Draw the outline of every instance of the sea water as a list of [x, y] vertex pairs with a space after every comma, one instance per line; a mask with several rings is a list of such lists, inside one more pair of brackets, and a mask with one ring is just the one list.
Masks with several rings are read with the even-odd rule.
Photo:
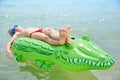
[[[118, 0], [0, 0], [0, 80], [120, 80], [120, 53], [119, 55], [120, 49], [120, 13], [120, 1]], [[76, 38], [80, 38], [84, 35], [88, 35], [93, 42], [94, 42], [102, 48], [112, 56], [115, 60], [115, 65], [111, 68], [107, 70], [95, 70], [79, 72], [75, 73], [64, 70], [58, 66], [55, 66], [50, 72], [39, 69], [29, 62], [27, 63], [29, 64], [22, 63], [18, 63], [13, 59], [15, 58], [6, 56], [6, 45], [9, 40], [10, 40], [10, 36], [8, 34], [8, 29], [14, 25], [14, 24], [18, 24], [24, 28], [33, 27], [51, 27], [56, 29], [57, 30], [60, 28], [64, 28], [68, 25], [71, 25], [72, 31], [71, 36]], [[28, 66], [28, 64], [30, 65], [32, 66]]]

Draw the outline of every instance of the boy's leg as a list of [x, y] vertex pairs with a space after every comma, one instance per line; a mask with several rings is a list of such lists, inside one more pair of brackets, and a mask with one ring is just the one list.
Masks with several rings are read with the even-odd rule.
[[49, 35], [48, 35], [52, 40], [53, 38], [52, 42], [54, 40], [58, 40], [59, 42], [59, 44], [64, 44], [66, 40], [67, 37], [69, 36], [71, 28], [69, 27], [65, 28], [67, 29], [61, 29], [60, 28], [59, 33], [53, 29], [50, 30], [50, 33], [48, 30]]
[[55, 29], [49, 28], [45, 28], [43, 31], [43, 33], [47, 35], [52, 39], [54, 39], [51, 41], [55, 40], [58, 40], [59, 42], [59, 44], [64, 44], [66, 42], [70, 42], [68, 41], [69, 39], [66, 40], [66, 38], [70, 35], [71, 29], [69, 25], [66, 29], [61, 29], [60, 28], [59, 33], [54, 30]]
[[51, 33], [50, 36], [52, 39], [59, 40], [60, 36], [58, 32], [56, 31], [55, 31]]
[[57, 40], [59, 40], [59, 36], [60, 37], [58, 32], [56, 31], [52, 28], [44, 28], [43, 33], [47, 35], [51, 38]]
[[31, 38], [42, 40], [52, 45], [61, 45], [61, 42], [60, 44], [58, 40], [55, 40], [46, 35], [47, 34], [36, 32], [38, 33], [34, 33]]

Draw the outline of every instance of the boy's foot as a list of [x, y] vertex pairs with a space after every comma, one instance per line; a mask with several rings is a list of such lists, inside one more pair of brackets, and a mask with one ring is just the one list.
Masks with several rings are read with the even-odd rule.
[[66, 40], [66, 39], [68, 36], [68, 34], [66, 30], [65, 29], [61, 29], [59, 30], [60, 38], [60, 44], [64, 44]]
[[68, 37], [67, 37], [65, 42], [67, 43], [71, 43], [72, 41], [69, 36], [70, 36], [71, 31], [71, 27], [68, 25], [66, 29], [68, 34]]
[[66, 29], [69, 35], [70, 35], [71, 31], [71, 28], [69, 24]]

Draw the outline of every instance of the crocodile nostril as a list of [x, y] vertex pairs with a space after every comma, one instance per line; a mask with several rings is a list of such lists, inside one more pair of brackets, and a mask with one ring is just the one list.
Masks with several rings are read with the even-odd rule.
[[105, 56], [108, 57], [110, 56], [106, 54]]

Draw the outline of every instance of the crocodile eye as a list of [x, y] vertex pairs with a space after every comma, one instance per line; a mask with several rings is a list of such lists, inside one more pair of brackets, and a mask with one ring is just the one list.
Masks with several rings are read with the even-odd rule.
[[70, 38], [73, 40], [75, 40], [75, 38], [73, 37]]

